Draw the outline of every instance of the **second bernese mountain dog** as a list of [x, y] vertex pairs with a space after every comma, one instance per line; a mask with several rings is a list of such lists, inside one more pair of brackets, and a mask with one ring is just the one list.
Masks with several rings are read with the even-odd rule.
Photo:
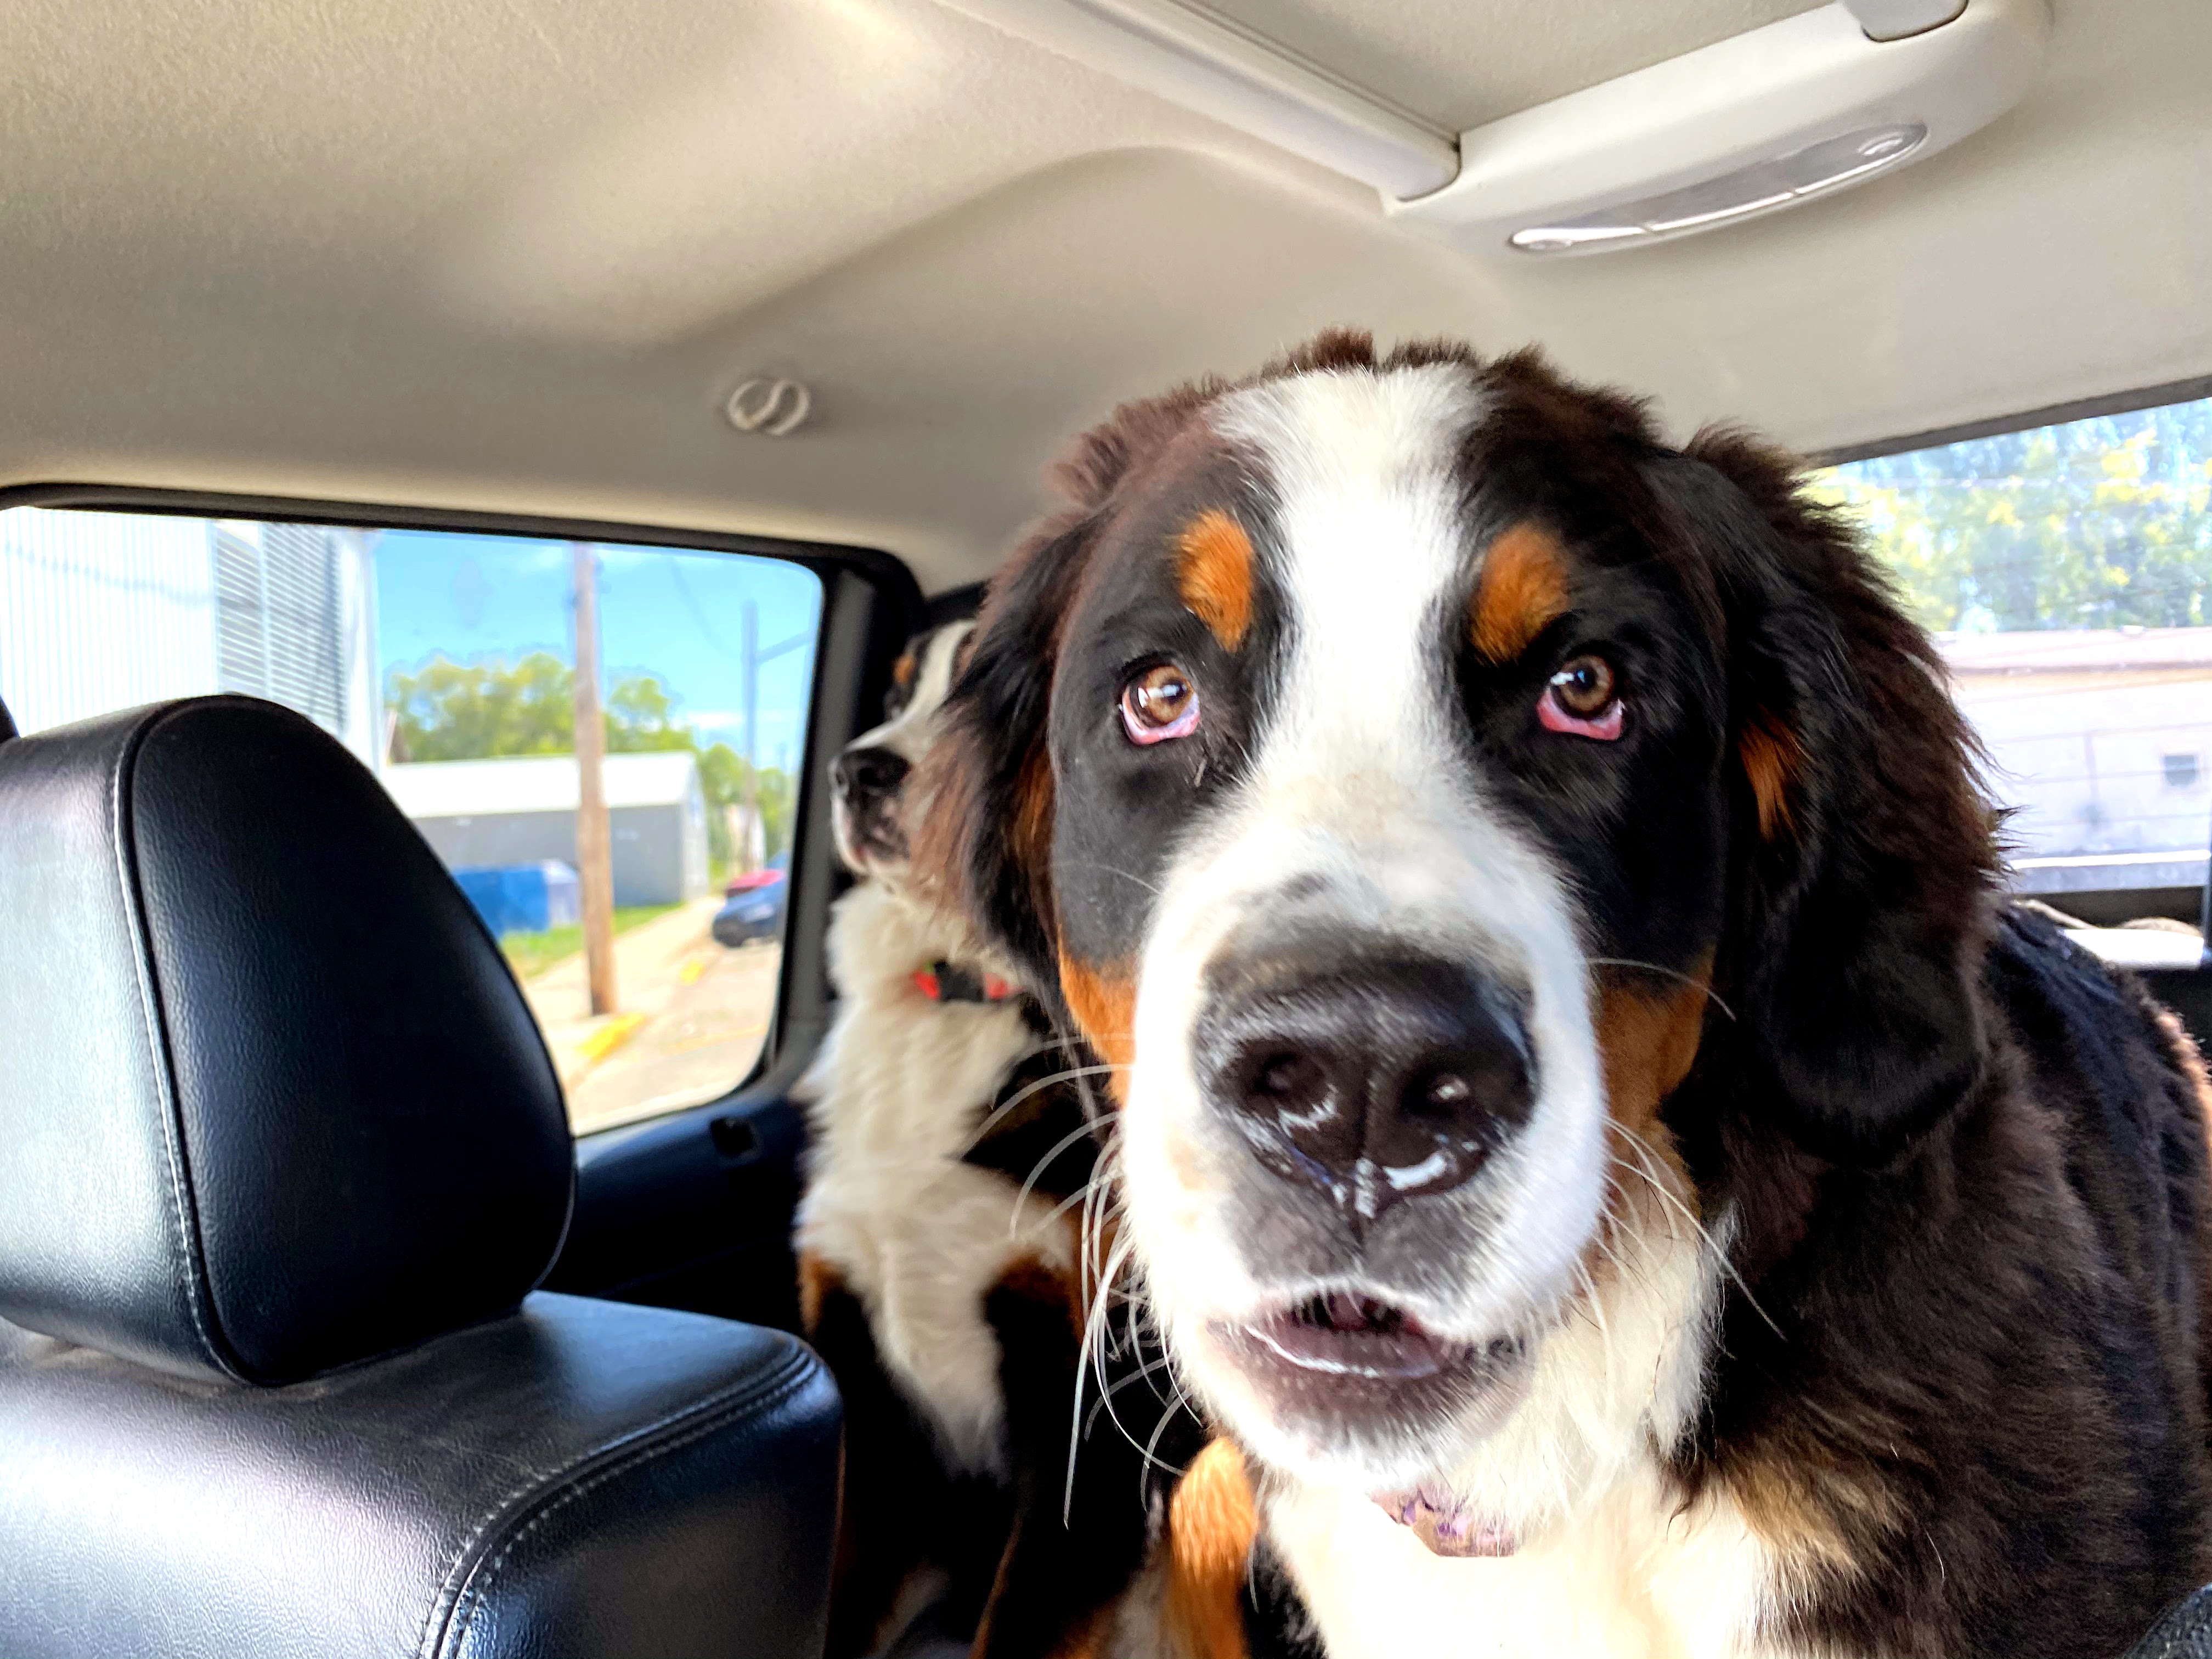
[[1207, 381], [1121, 410], [1061, 467], [1069, 507], [1035, 532], [994, 585], [958, 685], [923, 854], [1027, 981], [1115, 1069], [1121, 1249], [1187, 1389], [1247, 1454], [1265, 1534], [1253, 1569], [1255, 1649], [1372, 1659], [1414, 1654], [2002, 1656], [2110, 1655], [2212, 1571], [2206, 1387], [2207, 1076], [2172, 1017], [1998, 893], [1996, 826], [1935, 648], [1905, 615], [1845, 517], [1814, 501], [1790, 459], [1726, 429], [1671, 447], [1633, 400], [1567, 382], [1537, 359], [1333, 334], [1241, 382]]
[[1064, 1047], [1005, 963], [914, 878], [908, 838], [927, 805], [909, 786], [933, 740], [969, 623], [959, 621], [920, 635], [896, 664], [884, 721], [847, 746], [832, 766], [832, 819], [840, 857], [860, 880], [833, 908], [829, 941], [838, 1016], [805, 1084], [811, 1139], [798, 1224], [802, 1328], [836, 1377], [846, 1407], [845, 1479], [827, 1656], [973, 1654], [976, 1659], [1046, 1659], [1079, 1652], [1200, 1659], [1213, 1626], [1234, 1627], [1251, 1525], [1240, 1471], [1214, 1453], [1215, 1481], [1174, 1479], [1204, 1443], [1200, 1425], [1168, 1385], [1157, 1346], [1097, 1292], [1107, 1218], [1091, 1199], [1099, 1145], [1086, 1103], [1096, 1062]]

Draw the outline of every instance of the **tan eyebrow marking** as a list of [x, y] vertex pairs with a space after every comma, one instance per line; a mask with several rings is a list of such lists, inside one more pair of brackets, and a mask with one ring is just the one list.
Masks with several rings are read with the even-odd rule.
[[1469, 608], [1469, 635], [1475, 649], [1492, 662], [1504, 664], [1520, 654], [1549, 624], [1567, 610], [1567, 574], [1563, 550], [1549, 532], [1525, 520], [1502, 532], [1489, 546]]
[[894, 664], [892, 670], [892, 678], [895, 684], [902, 689], [909, 687], [915, 679], [917, 669], [917, 663], [914, 653], [909, 651], [902, 654]]
[[1248, 532], [1232, 518], [1217, 507], [1203, 511], [1185, 527], [1176, 540], [1178, 591], [1186, 606], [1203, 621], [1226, 649], [1238, 650], [1249, 629], [1253, 608], [1254, 551]]

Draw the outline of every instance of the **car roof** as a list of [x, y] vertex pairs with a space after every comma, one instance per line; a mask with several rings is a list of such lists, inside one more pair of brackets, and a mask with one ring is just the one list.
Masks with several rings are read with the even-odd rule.
[[[933, 0], [670, 0], [646, 8], [396, 0], [384, 6], [15, 0], [0, 67], [7, 210], [0, 230], [0, 482], [90, 481], [573, 515], [875, 544], [905, 556], [933, 592], [981, 576], [1039, 501], [1036, 472], [1062, 437], [1127, 398], [1204, 370], [1239, 371], [1326, 324], [1547, 349], [1570, 370], [1655, 393], [1671, 430], [1736, 416], [1813, 450], [1856, 444], [2212, 373], [2212, 9], [2198, 0], [2057, 1], [2045, 68], [2019, 107], [1949, 151], [1853, 192], [1728, 231], [1601, 258], [1510, 262], [1440, 246], [1385, 219], [1372, 191]], [[1436, 124], [1472, 125], [1771, 21], [1790, 0], [1224, 0], [1219, 11]], [[734, 430], [722, 404], [749, 378], [793, 378], [811, 394], [807, 422], [786, 438]]]

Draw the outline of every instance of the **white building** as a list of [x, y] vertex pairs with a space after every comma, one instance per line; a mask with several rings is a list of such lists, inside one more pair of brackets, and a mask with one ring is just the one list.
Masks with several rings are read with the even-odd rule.
[[369, 533], [319, 526], [27, 507], [0, 511], [0, 696], [26, 732], [167, 698], [226, 691], [270, 697], [309, 715], [375, 769], [383, 746], [375, 628], [375, 580]]
[[[449, 868], [522, 864], [552, 859], [575, 866], [579, 783], [575, 758], [563, 755], [386, 764], [382, 779], [388, 790]], [[696, 757], [689, 750], [607, 755], [602, 781], [609, 810], [614, 898], [618, 905], [672, 904], [702, 896], [708, 889], [707, 811]]]
[[2212, 836], [2212, 628], [2133, 629], [1954, 635], [1941, 640], [1956, 698], [1989, 750], [1992, 793], [2017, 810], [2008, 824], [2020, 887], [2045, 894], [2100, 889], [2200, 887], [2206, 879], [2206, 848]]

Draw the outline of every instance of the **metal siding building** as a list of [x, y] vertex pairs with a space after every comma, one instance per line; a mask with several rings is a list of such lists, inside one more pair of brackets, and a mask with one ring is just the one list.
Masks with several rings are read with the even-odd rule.
[[377, 680], [374, 561], [370, 536], [355, 530], [25, 507], [0, 513], [0, 695], [27, 732], [172, 697], [232, 691], [271, 698], [308, 715], [374, 769], [381, 758], [381, 708]]
[[[389, 765], [382, 776], [388, 790], [449, 868], [525, 864], [549, 859], [575, 866], [579, 790], [574, 758], [565, 755]], [[696, 757], [687, 750], [609, 754], [603, 775], [609, 811], [615, 902], [624, 906], [675, 903], [702, 896], [708, 884], [705, 805]]]
[[195, 520], [24, 509], [0, 514], [0, 693], [21, 729], [28, 732], [172, 696], [219, 690], [217, 607], [208, 525]]

